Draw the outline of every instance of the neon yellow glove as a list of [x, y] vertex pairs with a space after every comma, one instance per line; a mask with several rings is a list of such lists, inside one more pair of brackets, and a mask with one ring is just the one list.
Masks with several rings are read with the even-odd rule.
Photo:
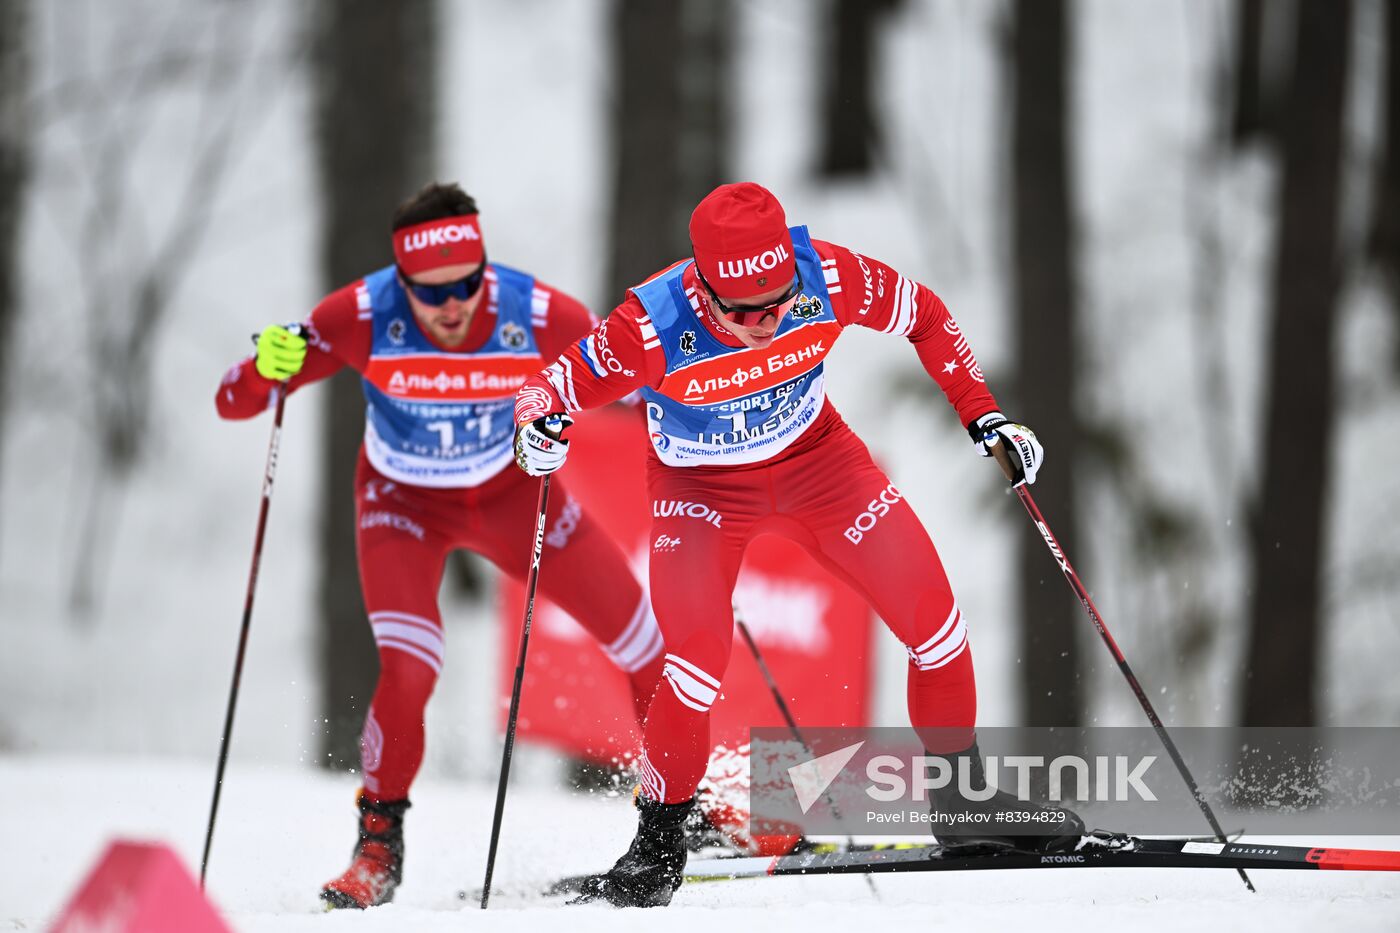
[[270, 380], [281, 381], [289, 379], [301, 370], [307, 353], [307, 342], [300, 334], [300, 326], [294, 325], [290, 328], [279, 325], [269, 325], [256, 337], [256, 368], [259, 374]]

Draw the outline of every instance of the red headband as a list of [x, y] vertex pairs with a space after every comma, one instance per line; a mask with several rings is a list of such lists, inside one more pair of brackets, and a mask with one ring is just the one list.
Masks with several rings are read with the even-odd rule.
[[411, 276], [442, 267], [463, 264], [470, 265], [480, 263], [484, 258], [484, 247], [477, 214], [437, 219], [395, 231], [393, 237], [395, 260], [404, 273]]

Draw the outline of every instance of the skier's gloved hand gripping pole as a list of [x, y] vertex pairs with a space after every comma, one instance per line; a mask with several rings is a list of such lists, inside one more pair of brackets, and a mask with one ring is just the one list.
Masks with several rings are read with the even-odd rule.
[[[1228, 839], [1165, 727], [1102, 618], [1086, 589], [1036, 505], [1027, 487], [1033, 483], [1043, 457], [1043, 451], [1033, 432], [1022, 425], [1012, 424], [997, 412], [981, 418], [971, 426], [973, 431], [981, 434], [980, 446], [984, 455], [994, 458], [1011, 484], [1056, 562], [1110, 651], [1219, 842], [1227, 843]], [[1237, 870], [1250, 892], [1256, 891], [1243, 868]], [[1008, 452], [1008, 445], [1017, 451], [1016, 461]]]
[[516, 462], [519, 468], [531, 476], [547, 476], [562, 467], [566, 458], [569, 441], [562, 438], [562, 432], [574, 422], [567, 414], [555, 413], [519, 426], [515, 435], [514, 448]]
[[525, 609], [511, 698], [480, 906], [483, 910], [488, 908], [512, 754], [545, 531], [549, 486], [552, 473], [562, 466], [567, 452], [568, 441], [561, 438], [562, 432], [573, 422], [566, 414], [552, 414], [518, 428], [514, 444], [517, 465], [531, 476], [542, 476], [531, 562], [527, 580]]
[[306, 344], [300, 324], [286, 327], [272, 325], [253, 337], [257, 350], [255, 365], [260, 374], [281, 383], [272, 390], [275, 396], [274, 414], [254, 544], [239, 638], [216, 771], [216, 775], [200, 867], [200, 889], [204, 888], [223, 779], [227, 760], [236, 704], [246, 650], [262, 550], [274, 481], [287, 391], [286, 381], [300, 371], [306, 355]]

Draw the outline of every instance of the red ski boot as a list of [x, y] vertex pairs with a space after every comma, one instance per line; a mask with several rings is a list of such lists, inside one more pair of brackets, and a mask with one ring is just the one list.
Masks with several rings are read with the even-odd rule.
[[404, 849], [403, 836], [403, 815], [410, 805], [409, 800], [374, 802], [361, 790], [356, 801], [360, 811], [359, 838], [352, 852], [352, 864], [341, 876], [326, 884], [319, 894], [327, 910], [349, 908], [362, 909], [390, 902], [401, 880]]

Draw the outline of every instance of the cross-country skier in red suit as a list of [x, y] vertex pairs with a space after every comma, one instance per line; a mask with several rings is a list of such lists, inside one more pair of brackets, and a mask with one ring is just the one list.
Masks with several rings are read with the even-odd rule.
[[[709, 752], [709, 715], [732, 649], [731, 595], [746, 543], [760, 533], [776, 533], [794, 540], [867, 599], [909, 651], [907, 710], [923, 737], [958, 735], [957, 745], [929, 751], [966, 756], [981, 770], [973, 732], [976, 698], [968, 629], [931, 540], [913, 511], [824, 395], [822, 362], [845, 326], [859, 325], [908, 339], [985, 456], [992, 436], [1007, 444], [1025, 482], [1033, 482], [1043, 456], [1033, 432], [1004, 418], [960, 329], [936, 294], [886, 265], [844, 247], [810, 238], [805, 227], [788, 227], [779, 201], [755, 183], [720, 186], [700, 203], [689, 222], [693, 254], [635, 287], [605, 321], [522, 387], [516, 404], [518, 462], [534, 476], [559, 468], [568, 447], [542, 420], [602, 405], [637, 389], [645, 396], [651, 444], [648, 479], [653, 515], [650, 579], [653, 604], [665, 641], [664, 675], [646, 718], [637, 834], [629, 850], [608, 873], [592, 880], [582, 900], [601, 898], [621, 906], [663, 906], [680, 883], [686, 855], [680, 828], [692, 806]], [[941, 842], [1045, 849], [1077, 838], [1083, 823], [1063, 810], [1055, 836], [964, 835]], [[1003, 810], [1039, 809], [1000, 792], [985, 806]]]
[[[597, 321], [579, 301], [523, 272], [486, 260], [476, 202], [455, 185], [430, 185], [399, 207], [392, 223], [394, 263], [331, 293], [309, 315], [302, 338], [285, 328], [272, 325], [261, 333], [256, 354], [231, 368], [217, 394], [218, 413], [226, 419], [250, 418], [268, 408], [284, 379], [291, 393], [349, 366], [361, 374], [367, 403], [366, 427], [356, 475], [357, 546], [362, 594], [378, 649], [380, 676], [363, 729], [359, 835], [350, 869], [324, 887], [320, 896], [331, 906], [363, 908], [389, 901], [401, 879], [403, 851], [402, 823], [411, 785], [424, 755], [424, 709], [443, 664], [444, 632], [436, 599], [446, 556], [454, 548], [474, 550], [515, 578], [525, 578], [532, 549], [538, 486], [511, 465], [514, 395], [525, 379], [587, 333]], [[644, 714], [662, 669], [661, 638], [649, 602], [621, 550], [563, 488], [550, 497], [544, 547], [549, 568], [540, 590], [584, 625], [630, 680], [638, 719]]]

